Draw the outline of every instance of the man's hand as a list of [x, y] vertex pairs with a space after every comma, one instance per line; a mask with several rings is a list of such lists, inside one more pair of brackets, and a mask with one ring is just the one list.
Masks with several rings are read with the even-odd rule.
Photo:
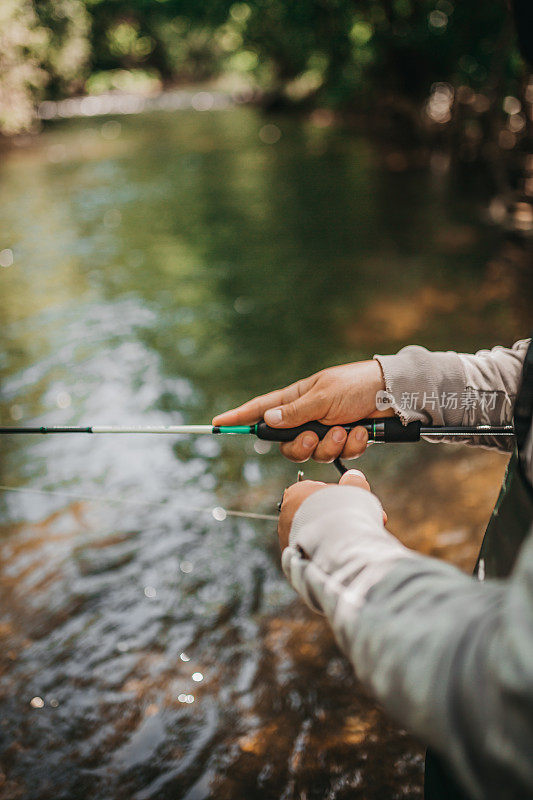
[[[272, 427], [286, 428], [293, 427], [315, 420], [333, 426], [351, 422], [371, 416], [389, 416], [393, 411], [376, 412], [376, 393], [385, 388], [381, 367], [375, 359], [343, 365], [326, 369], [287, 387], [253, 399], [239, 407], [216, 416], [213, 420], [213, 425], [237, 425], [252, 424], [263, 418]], [[348, 436], [343, 427], [333, 427], [320, 442], [316, 433], [310, 432], [301, 433], [293, 442], [284, 443], [280, 446], [282, 453], [292, 461], [301, 462], [313, 457], [317, 461], [329, 463], [339, 456], [350, 458], [358, 457], [366, 448], [368, 437], [366, 430], [361, 426], [353, 429]]]
[[[289, 534], [295, 514], [305, 499], [314, 493], [322, 490], [331, 484], [306, 480], [292, 485], [285, 490], [278, 523], [278, 533], [281, 551], [288, 545]], [[339, 485], [346, 485], [358, 487], [371, 492], [370, 486], [363, 473], [358, 470], [349, 470], [339, 479]], [[383, 511], [383, 523], [387, 523], [387, 515]]]

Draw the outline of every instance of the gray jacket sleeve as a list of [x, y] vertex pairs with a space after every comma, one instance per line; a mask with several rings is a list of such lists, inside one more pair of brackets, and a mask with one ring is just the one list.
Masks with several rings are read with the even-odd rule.
[[[380, 363], [394, 411], [405, 423], [418, 420], [426, 424], [443, 425], [505, 425], [511, 422], [514, 402], [520, 381], [522, 366], [529, 340], [525, 339], [517, 342], [510, 348], [498, 346], [490, 350], [481, 350], [475, 354], [465, 354], [453, 352], [431, 352], [417, 345], [407, 346], [394, 355], [374, 355], [375, 359]], [[513, 444], [512, 439], [483, 437], [467, 440], [468, 444], [496, 447], [508, 451], [512, 450]]]
[[524, 798], [533, 796], [533, 530], [524, 548], [512, 578], [506, 582], [488, 581], [481, 583], [450, 566], [428, 558], [404, 559], [369, 591], [359, 616], [357, 631], [350, 631], [348, 620], [338, 634], [362, 681], [374, 692], [390, 713], [436, 749], [450, 764], [459, 780], [474, 798]]
[[383, 526], [379, 501], [363, 488], [333, 486], [315, 493], [304, 502], [296, 514], [282, 559], [283, 568], [292, 584], [312, 608], [326, 615], [339, 644], [351, 661], [358, 676], [391, 715], [442, 754], [473, 798], [520, 798], [533, 797], [533, 532], [528, 540], [512, 578], [505, 582], [493, 581], [480, 582], [449, 565], [407, 550]]

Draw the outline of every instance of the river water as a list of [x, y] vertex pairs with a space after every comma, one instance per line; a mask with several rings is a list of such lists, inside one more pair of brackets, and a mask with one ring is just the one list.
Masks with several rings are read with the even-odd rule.
[[[331, 364], [393, 351], [412, 340], [430, 347], [470, 349], [514, 339], [521, 329], [500, 271], [487, 263], [499, 237], [483, 220], [489, 192], [479, 175], [452, 180], [440, 155], [425, 168], [363, 137], [330, 125], [328, 117], [264, 119], [255, 109], [241, 108], [71, 120], [50, 125], [41, 136], [3, 153], [0, 169], [0, 246], [6, 266], [0, 270], [1, 322], [1, 424], [169, 424], [209, 422], [215, 412]], [[322, 619], [305, 609], [281, 575], [273, 522], [226, 515], [222, 509], [271, 514], [284, 486], [295, 479], [295, 466], [243, 439], [69, 436], [1, 439], [0, 490], [0, 796], [6, 798], [136, 798], [284, 798], [421, 797], [423, 747], [386, 718], [357, 683]], [[392, 528], [410, 545], [470, 568], [506, 460], [499, 455], [424, 445], [372, 447], [359, 463], [387, 504]], [[335, 480], [332, 466], [306, 466], [307, 476]], [[419, 497], [422, 476], [429, 490]]]

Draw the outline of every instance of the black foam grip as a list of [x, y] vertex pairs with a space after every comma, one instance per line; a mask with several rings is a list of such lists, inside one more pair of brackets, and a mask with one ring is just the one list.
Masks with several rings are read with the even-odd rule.
[[[405, 426], [396, 418], [377, 418], [375, 419], [365, 419], [340, 426], [344, 428], [348, 433], [355, 427], [361, 426], [366, 428], [369, 434], [369, 440], [389, 442], [414, 442], [420, 439], [421, 422], [412, 422]], [[288, 428], [272, 428], [262, 421], [255, 426], [255, 432], [258, 438], [269, 441], [286, 442], [292, 441], [300, 434], [306, 431], [310, 431], [316, 433], [321, 441], [331, 428], [337, 426], [329, 426], [316, 421], [312, 421], [296, 427]], [[379, 430], [374, 438], [374, 425]]]
[[324, 437], [331, 427], [315, 421], [309, 422], [300, 426], [282, 429], [280, 428], [273, 428], [269, 426], [263, 421], [256, 424], [255, 432], [259, 439], [270, 441], [285, 442], [292, 441], [300, 434], [306, 431], [311, 431], [317, 434], [320, 440]]
[[[402, 442], [416, 442], [420, 440], [420, 434], [421, 422], [415, 421], [404, 425], [397, 417], [375, 420], [377, 427], [384, 423], [384, 436], [381, 440], [387, 443]], [[376, 436], [376, 442], [382, 437]]]

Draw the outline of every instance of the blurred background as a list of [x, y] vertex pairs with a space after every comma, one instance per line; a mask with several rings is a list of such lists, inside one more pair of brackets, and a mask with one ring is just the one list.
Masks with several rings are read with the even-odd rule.
[[[172, 0], [2, 0], [0, 15], [0, 424], [151, 424], [208, 423], [214, 413], [327, 366], [395, 351], [408, 343], [470, 352], [527, 336], [530, 328], [533, 165], [531, 150], [533, 84], [515, 45], [512, 16], [503, 1], [485, 7], [446, 0], [191, 2]], [[283, 488], [296, 477], [296, 468], [262, 443], [236, 438], [73, 437], [3, 437], [0, 448], [0, 798], [17, 798], [319, 799], [422, 797], [423, 747], [387, 719], [358, 685], [322, 619], [308, 612], [281, 575], [274, 522], [246, 517], [247, 512], [272, 514]], [[410, 546], [470, 570], [506, 464], [505, 455], [458, 445], [372, 445], [359, 462], [389, 513], [389, 528]], [[334, 467], [308, 463], [306, 477], [335, 481]]]

